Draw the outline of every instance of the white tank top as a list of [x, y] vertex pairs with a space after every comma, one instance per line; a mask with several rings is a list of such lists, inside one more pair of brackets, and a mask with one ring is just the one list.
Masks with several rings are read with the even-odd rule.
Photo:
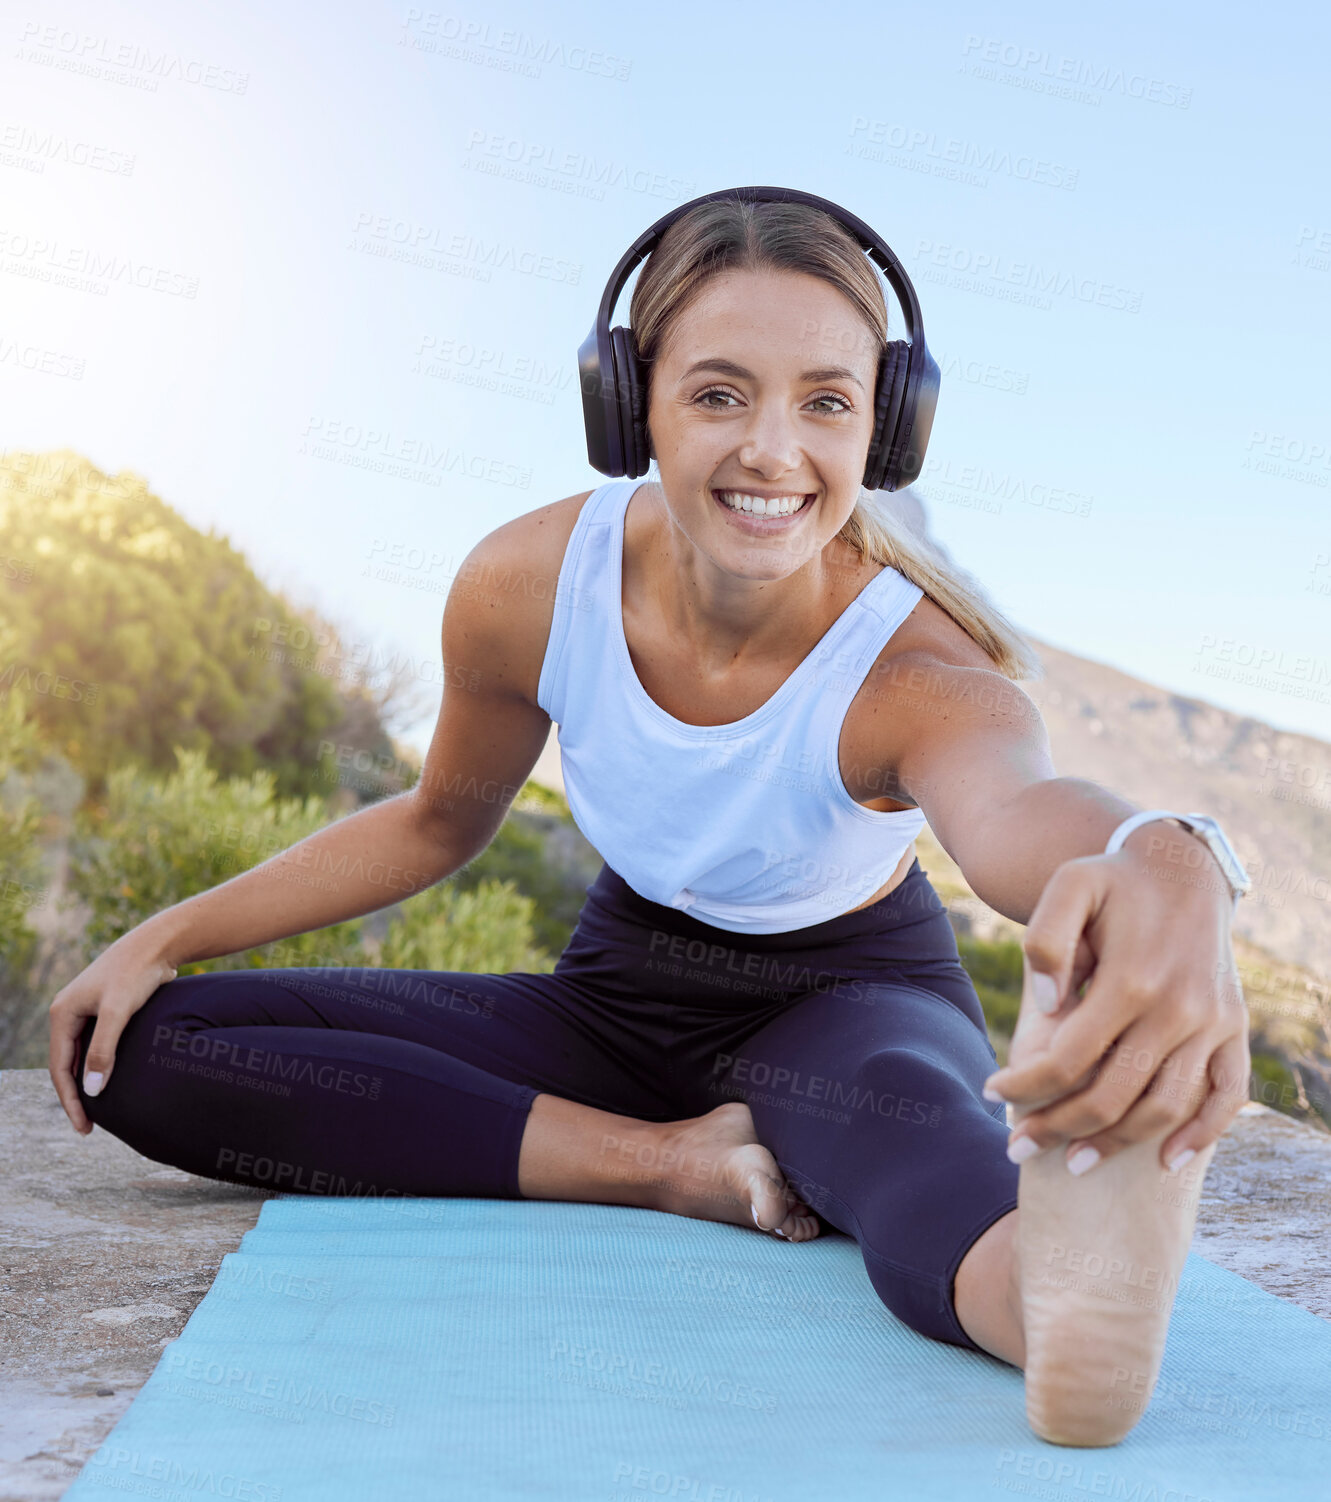
[[841, 778], [838, 747], [844, 714], [881, 650], [924, 592], [891, 566], [872, 578], [780, 688], [754, 712], [732, 723], [702, 727], [677, 720], [650, 698], [631, 663], [622, 621], [623, 524], [629, 499], [644, 480], [621, 480], [602, 485], [586, 499], [568, 542], [557, 585], [552, 623], [538, 687], [538, 703], [556, 724], [567, 800], [577, 826], [609, 866], [641, 895], [726, 930], [769, 934], [813, 925], [852, 910], [885, 884], [926, 819], [919, 808], [886, 812], [866, 809], [852, 799]]

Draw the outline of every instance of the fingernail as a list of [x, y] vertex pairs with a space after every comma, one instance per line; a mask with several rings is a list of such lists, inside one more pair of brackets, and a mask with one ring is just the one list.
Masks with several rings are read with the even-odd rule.
[[1000, 1102], [1005, 1101], [1005, 1097], [994, 1087], [990, 1084], [986, 1083], [983, 1088], [982, 1093], [983, 1097], [988, 1100], [994, 1102]]
[[104, 1076], [99, 1072], [90, 1072], [84, 1076], [84, 1092], [89, 1096], [97, 1096], [102, 1088]]
[[1190, 1161], [1197, 1154], [1195, 1149], [1186, 1149], [1175, 1157], [1169, 1164], [1169, 1170], [1171, 1174], [1176, 1173]]
[[755, 1204], [750, 1206], [753, 1220], [755, 1225], [760, 1231], [767, 1229], [761, 1226]]
[[783, 1239], [789, 1239], [784, 1232], [778, 1227], [774, 1229], [775, 1234]]
[[1094, 1148], [1089, 1146], [1082, 1146], [1067, 1161], [1068, 1171], [1075, 1176], [1081, 1175], [1093, 1168], [1100, 1160], [1101, 1154]]
[[1054, 977], [1044, 972], [1033, 971], [1031, 981], [1032, 993], [1037, 1009], [1044, 1014], [1049, 1014], [1058, 1007], [1058, 992], [1057, 983]]
[[1020, 1137], [1010, 1144], [1007, 1149], [1007, 1156], [1012, 1163], [1019, 1164], [1024, 1162], [1041, 1151], [1039, 1144], [1029, 1135]]

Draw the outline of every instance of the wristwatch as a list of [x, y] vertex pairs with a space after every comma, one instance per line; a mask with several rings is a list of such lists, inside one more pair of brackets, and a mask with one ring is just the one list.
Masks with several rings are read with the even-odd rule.
[[1124, 841], [1134, 830], [1148, 822], [1159, 819], [1172, 819], [1199, 837], [1206, 843], [1219, 863], [1232, 889], [1235, 910], [1240, 897], [1251, 890], [1252, 883], [1236, 852], [1224, 834], [1218, 822], [1206, 814], [1196, 813], [1180, 814], [1164, 810], [1151, 810], [1137, 813], [1124, 820], [1111, 835], [1103, 853], [1113, 854], [1121, 847]]

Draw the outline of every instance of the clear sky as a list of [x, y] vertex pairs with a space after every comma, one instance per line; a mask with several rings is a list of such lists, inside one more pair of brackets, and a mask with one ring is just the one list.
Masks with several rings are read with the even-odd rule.
[[[838, 4], [624, 6], [592, 1], [427, 4], [31, 0], [0, 20], [0, 450], [74, 447], [107, 471], [133, 469], [198, 528], [223, 531], [266, 579], [438, 676], [439, 616], [451, 573], [478, 538], [515, 515], [602, 482], [587, 460], [574, 360], [609, 272], [629, 241], [678, 202], [742, 182], [796, 186], [847, 206], [887, 238], [914, 279], [944, 383], [920, 492], [936, 535], [1018, 624], [1041, 638], [1172, 689], [1331, 740], [1331, 201], [1325, 94], [1328, 24], [1323, 7], [1005, 6]], [[404, 736], [424, 747], [435, 709]]]

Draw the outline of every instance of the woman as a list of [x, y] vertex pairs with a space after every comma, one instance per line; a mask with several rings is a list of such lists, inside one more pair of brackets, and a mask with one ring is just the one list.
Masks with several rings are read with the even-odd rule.
[[[856, 1239], [882, 1302], [919, 1332], [1023, 1366], [1031, 1425], [1054, 1443], [1112, 1444], [1139, 1418], [1153, 1387], [1206, 1162], [1247, 1092], [1246, 1018], [1214, 982], [1232, 976], [1229, 892], [1202, 840], [1156, 821], [1132, 832], [1113, 856], [1099, 853], [1133, 806], [1092, 782], [1055, 776], [1039, 712], [1013, 682], [1035, 666], [1012, 626], [939, 559], [888, 527], [860, 486], [874, 424], [874, 380], [888, 322], [881, 286], [852, 235], [816, 207], [714, 199], [680, 214], [641, 269], [630, 308], [659, 480], [611, 483], [517, 517], [478, 543], [444, 609], [442, 655], [475, 690], [448, 689], [418, 787], [339, 821], [254, 869], [154, 916], [114, 943], [53, 1001], [50, 1073], [77, 1130], [98, 1123], [147, 1156], [197, 1174], [298, 1192], [527, 1197], [639, 1205], [809, 1240], [826, 1222]], [[606, 860], [552, 975], [251, 969], [178, 977], [176, 967], [342, 921], [442, 879], [485, 849], [556, 721], [573, 815]], [[1003, 1086], [952, 931], [911, 843], [926, 819], [980, 897], [1027, 927], [1027, 990]], [[309, 870], [351, 872], [317, 884], [297, 879]]]

